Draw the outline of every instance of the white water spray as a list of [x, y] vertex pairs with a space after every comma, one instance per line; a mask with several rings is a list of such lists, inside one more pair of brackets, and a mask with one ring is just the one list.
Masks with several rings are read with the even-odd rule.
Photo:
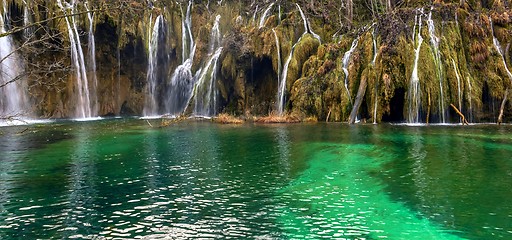
[[[375, 124], [377, 124], [377, 119], [378, 101], [378, 79], [375, 79], [375, 101], [374, 105], [373, 122]], [[375, 25], [372, 32], [373, 46], [374, 54], [372, 62], [372, 64], [375, 68], [375, 64], [378, 52], [377, 51], [376, 33], [376, 29]]]
[[88, 80], [86, 70], [85, 60], [79, 35], [75, 17], [73, 14], [76, 14], [76, 3], [74, 0], [70, 3], [64, 2], [64, 5], [61, 0], [57, 0], [57, 4], [66, 15], [65, 19], [68, 30], [68, 36], [70, 41], [72, 61], [74, 65], [77, 84], [77, 91], [78, 89], [76, 108], [75, 117], [80, 118], [92, 118], [97, 113], [93, 113], [91, 108], [90, 93]]
[[311, 28], [310, 23], [302, 10], [299, 4], [296, 3], [296, 5], [300, 13], [304, 23], [305, 32], [308, 33], [312, 34], [312, 36], [318, 40], [321, 44], [321, 39], [319, 35], [313, 32], [313, 30]]
[[491, 20], [491, 27], [493, 38], [493, 44], [495, 48], [499, 54], [501, 58], [505, 69], [510, 80], [512, 81], [512, 74], [508, 68], [506, 61], [504, 57], [503, 51], [499, 41], [496, 37], [494, 33], [493, 24]]
[[261, 18], [259, 23], [259, 27], [260, 29], [264, 26], [265, 22], [266, 19], [268, 15], [275, 3], [271, 3], [269, 6], [264, 12]]
[[87, 17], [89, 22], [88, 41], [88, 67], [92, 83], [91, 96], [91, 109], [92, 113], [98, 113], [98, 101], [97, 90], [98, 86], [96, 70], [97, 66], [96, 65], [96, 50], [95, 46], [94, 25], [94, 13], [90, 12], [89, 5], [86, 1], [85, 5], [87, 12], [88, 10]]
[[192, 71], [193, 60], [195, 55], [196, 47], [192, 32], [192, 24], [191, 13], [193, 1], [189, 1], [186, 14], [184, 16], [182, 10], [182, 54], [183, 62], [175, 70], [170, 79], [170, 87], [168, 90], [168, 96], [165, 102], [165, 107], [167, 112], [172, 115], [180, 115], [186, 108], [188, 106], [193, 94], [195, 80]]
[[348, 69], [352, 53], [354, 52], [358, 44], [358, 42], [359, 38], [357, 36], [352, 43], [351, 47], [347, 52], [346, 51], [342, 60], [342, 68], [345, 74], [344, 85], [347, 92], [347, 95], [351, 103], [353, 105], [349, 89], [348, 87], [349, 73]]
[[407, 123], [419, 123], [420, 117], [419, 118], [420, 113], [421, 99], [420, 90], [420, 86], [418, 72], [418, 64], [421, 47], [423, 42], [423, 38], [421, 35], [422, 22], [423, 8], [419, 9], [415, 19], [418, 26], [417, 36], [415, 37], [416, 41], [414, 43], [416, 44], [415, 53], [415, 57], [414, 64], [409, 87], [408, 112]]
[[203, 68], [199, 72], [199, 77], [194, 88], [195, 103], [194, 112], [195, 116], [210, 117], [216, 114], [217, 92], [216, 81], [218, 69], [218, 61], [223, 49], [221, 46], [221, 35], [219, 27], [221, 16], [217, 15], [211, 31], [210, 39], [209, 52], [210, 57]]
[[[24, 2], [23, 23], [26, 28], [23, 31], [23, 35], [25, 39], [29, 39], [33, 34], [33, 27], [27, 27], [32, 24], [32, 17], [29, 9], [30, 5], [29, 7], [30, 0], [22, 1]], [[3, 0], [5, 1], [7, 0]]]
[[468, 77], [466, 78], [468, 85], [468, 94], [469, 110], [469, 120], [467, 121], [471, 121], [473, 116], [472, 99], [472, 87], [470, 77]]
[[312, 32], [308, 26], [309, 24], [306, 19], [304, 14], [298, 4], [296, 4], [297, 7], [303, 19], [304, 23], [304, 32], [302, 35], [292, 47], [283, 67], [281, 77], [277, 79], [279, 80], [278, 87], [278, 93], [277, 100], [278, 98], [277, 106], [277, 110], [279, 115], [283, 115], [284, 111], [284, 106], [285, 102], [284, 95], [285, 95], [288, 70], [289, 65], [293, 57], [294, 50], [297, 45], [307, 33], [312, 34], [315, 38], [321, 42], [320, 37], [313, 32]]
[[432, 18], [432, 8], [428, 16], [428, 20], [427, 21], [432, 49], [432, 52], [436, 68], [438, 80], [439, 80], [440, 91], [440, 95], [439, 104], [440, 110], [439, 114], [441, 118], [441, 123], [446, 123], [444, 99], [443, 82], [443, 68], [442, 61], [439, 49], [439, 45], [440, 39], [436, 35], [434, 22]]
[[[23, 79], [20, 79], [22, 68], [21, 62], [16, 52], [16, 48], [10, 35], [0, 37], [0, 118], [11, 118], [15, 120], [27, 114], [28, 100], [27, 94], [25, 90], [26, 88]], [[0, 14], [0, 33], [5, 33], [8, 22], [8, 13], [6, 1], [3, 1], [3, 14]]]
[[[282, 67], [281, 52], [279, 39], [277, 34], [275, 30], [276, 29], [272, 29], [275, 39], [275, 41], [277, 53], [278, 68], [277, 71], [278, 81], [278, 85], [281, 84], [281, 73]], [[279, 100], [279, 97], [278, 98]]]
[[[157, 72], [158, 70], [158, 47], [160, 35], [160, 31], [164, 24], [164, 20], [162, 15], [159, 15], [156, 19], [151, 32], [148, 45], [148, 51], [149, 53], [148, 60], [146, 98], [143, 112], [144, 116], [154, 116], [158, 114], [158, 105], [156, 95], [158, 80]], [[153, 18], [150, 17], [150, 24]]]
[[[460, 75], [458, 70], [454, 59], [452, 59], [452, 62], [455, 74], [456, 74], [457, 83], [458, 91], [458, 107], [461, 112], [463, 111], [462, 106], [462, 99], [461, 82]], [[462, 119], [461, 120], [462, 122]]]

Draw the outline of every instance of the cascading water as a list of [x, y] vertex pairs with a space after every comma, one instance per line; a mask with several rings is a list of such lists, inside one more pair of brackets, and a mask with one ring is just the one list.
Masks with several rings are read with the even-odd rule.
[[492, 20], [491, 23], [491, 27], [493, 38], [493, 44], [495, 48], [499, 54], [502, 60], [503, 64], [508, 76], [512, 83], [512, 74], [508, 68], [507, 64], [506, 63], [501, 45], [499, 41], [496, 37], [494, 33], [494, 30]]
[[252, 20], [255, 25], [256, 22], [256, 16], [258, 12], [259, 8], [259, 7], [257, 4], [256, 7], [254, 14], [253, 12]]
[[418, 64], [421, 46], [423, 42], [423, 38], [421, 35], [423, 8], [419, 9], [418, 8], [418, 12], [415, 18], [415, 25], [414, 29], [416, 32], [416, 25], [418, 29], [416, 37], [414, 37], [415, 41], [414, 40], [415, 48], [415, 57], [413, 69], [411, 77], [409, 89], [408, 94], [408, 110], [407, 123], [419, 123], [420, 117], [420, 109], [421, 103], [420, 86], [418, 72]]
[[[159, 78], [158, 73], [158, 54], [160, 34], [164, 24], [164, 20], [162, 15], [159, 15], [156, 19], [153, 27], [149, 38], [148, 51], [149, 52], [148, 61], [146, 98], [143, 112], [144, 116], [154, 116], [158, 114], [157, 91], [157, 87]], [[150, 24], [152, 20], [150, 16]]]
[[209, 50], [210, 58], [200, 72], [199, 77], [195, 85], [194, 90], [195, 101], [194, 114], [195, 116], [210, 117], [216, 114], [217, 91], [216, 84], [216, 79], [218, 68], [218, 60], [222, 52], [221, 41], [221, 36], [219, 27], [219, 23], [221, 16], [217, 15], [211, 31]]
[[[0, 118], [18, 119], [27, 115], [28, 113], [28, 98], [25, 90], [26, 88], [23, 79], [20, 78], [22, 65], [16, 53], [16, 48], [10, 35], [0, 37]], [[3, 14], [0, 14], [0, 33], [6, 33], [6, 26], [9, 22], [6, 0], [3, 3]]]
[[342, 68], [345, 74], [345, 76], [344, 85], [347, 92], [348, 97], [352, 105], [352, 100], [350, 94], [350, 92], [348, 86], [349, 73], [348, 68], [350, 62], [351, 56], [351, 55], [356, 48], [358, 44], [358, 36], [352, 43], [351, 47], [347, 52], [346, 51], [342, 60]]
[[187, 15], [183, 16], [183, 12], [181, 9], [182, 15], [182, 63], [184, 63], [189, 59], [193, 59], [195, 51], [195, 45], [193, 36], [191, 28], [192, 26], [191, 13], [192, 1], [189, 1], [186, 14]]
[[260, 29], [264, 26], [265, 22], [266, 19], [269, 13], [273, 6], [274, 6], [275, 2], [273, 4], [272, 2], [269, 6], [264, 12], [261, 18], [259, 23], [259, 27]]
[[57, 0], [57, 4], [59, 7], [67, 16], [64, 18], [66, 22], [71, 48], [71, 54], [72, 60], [75, 70], [77, 85], [77, 99], [75, 117], [80, 118], [91, 118], [97, 114], [91, 110], [90, 92], [86, 69], [85, 60], [75, 18], [77, 4], [74, 0], [70, 3], [64, 2], [64, 6], [62, 0]]
[[432, 52], [436, 68], [436, 72], [439, 82], [440, 89], [439, 110], [439, 114], [441, 118], [441, 122], [444, 123], [446, 122], [444, 99], [443, 82], [443, 68], [442, 61], [439, 49], [439, 45], [440, 39], [436, 35], [434, 22], [432, 18], [432, 13], [433, 7], [428, 16], [427, 22], [429, 31]]
[[[377, 117], [378, 99], [378, 81], [379, 80], [375, 79], [375, 93], [374, 91], [375, 97], [374, 108], [373, 119], [373, 123], [376, 124], [377, 122]], [[374, 26], [372, 33], [373, 44], [373, 48], [374, 54], [372, 61], [372, 66], [375, 66], [375, 64], [378, 52], [377, 51], [376, 32], [376, 27]]]
[[[458, 108], [461, 112], [463, 111], [462, 106], [462, 97], [461, 86], [461, 82], [460, 75], [458, 70], [454, 59], [452, 59], [452, 62], [453, 66], [457, 81], [458, 95]], [[462, 122], [462, 119], [461, 120]]]
[[305, 35], [309, 33], [320, 42], [322, 41], [319, 36], [310, 30], [309, 24], [306, 18], [302, 10], [298, 4], [296, 5], [303, 19], [304, 23], [304, 32], [302, 35], [292, 47], [283, 67], [281, 77], [278, 77], [278, 93], [277, 100], [278, 98], [277, 106], [277, 110], [279, 115], [283, 115], [284, 111], [284, 103], [285, 101], [284, 96], [286, 89], [286, 84], [288, 69], [290, 63], [292, 59], [295, 48]]
[[279, 39], [277, 34], [275, 30], [276, 29], [272, 29], [275, 39], [275, 41], [277, 53], [278, 68], [277, 71], [278, 81], [278, 85], [281, 84], [281, 73], [282, 67], [281, 52]]
[[98, 86], [96, 70], [96, 55], [95, 57], [96, 51], [95, 43], [94, 28], [94, 13], [90, 12], [89, 5], [86, 1], [85, 6], [87, 11], [87, 18], [89, 22], [88, 41], [88, 65], [89, 75], [91, 78], [92, 85], [91, 92], [91, 109], [92, 113], [98, 113], [98, 101], [97, 90]]
[[296, 5], [300, 13], [304, 23], [305, 32], [308, 33], [313, 34], [311, 35], [315, 38], [321, 43], [321, 39], [319, 35], [313, 32], [313, 30], [311, 28], [310, 23], [302, 10], [299, 4], [297, 2]]
[[279, 3], [278, 8], [278, 16], [279, 22], [280, 24], [282, 20], [281, 17], [282, 12], [281, 11], [281, 6]]
[[168, 90], [168, 96], [165, 104], [167, 112], [172, 115], [178, 115], [182, 113], [188, 105], [191, 99], [194, 86], [194, 77], [191, 71], [193, 63], [196, 47], [192, 33], [192, 24], [191, 17], [192, 1], [189, 1], [186, 14], [184, 16], [182, 11], [182, 52], [183, 63], [176, 68], [170, 79], [170, 86]]
[[33, 27], [29, 27], [32, 23], [32, 18], [31, 14], [29, 10], [30, 5], [29, 7], [30, 1], [29, 0], [25, 1], [24, 2], [24, 10], [23, 14], [24, 18], [23, 19], [23, 23], [26, 28], [23, 31], [23, 35], [25, 39], [29, 39], [33, 34]]
[[469, 110], [469, 117], [468, 121], [472, 122], [470, 121], [473, 119], [473, 115], [472, 100], [472, 87], [470, 78], [469, 75], [466, 79], [468, 84], [468, 94]]

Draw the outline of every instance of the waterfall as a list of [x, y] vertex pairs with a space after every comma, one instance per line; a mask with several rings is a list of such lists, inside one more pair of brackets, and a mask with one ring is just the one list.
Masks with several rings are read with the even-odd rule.
[[259, 23], [259, 27], [260, 29], [264, 26], [266, 18], [268, 15], [270, 11], [275, 3], [271, 3], [269, 6], [264, 12], [261, 18]]
[[422, 20], [423, 10], [421, 7], [418, 12], [415, 18], [415, 26], [414, 30], [416, 30], [416, 23], [418, 26], [417, 37], [413, 38], [417, 41], [413, 43], [416, 44], [415, 53], [415, 57], [413, 69], [410, 82], [409, 91], [408, 108], [408, 112], [407, 123], [419, 123], [420, 117], [419, 118], [420, 112], [421, 101], [419, 80], [418, 71], [418, 64], [421, 47], [423, 41], [423, 37], [421, 36]]
[[342, 61], [342, 68], [345, 74], [345, 76], [344, 85], [347, 92], [348, 97], [352, 105], [352, 100], [350, 94], [350, 92], [348, 86], [349, 73], [348, 68], [350, 62], [351, 56], [351, 55], [356, 48], [358, 44], [358, 37], [356, 37], [352, 43], [351, 48], [346, 52], [344, 54]]
[[194, 84], [194, 77], [191, 72], [193, 61], [189, 58], [182, 64], [177, 67], [171, 77], [170, 81], [170, 85], [168, 97], [166, 103], [166, 109], [169, 114], [174, 115], [178, 115], [182, 113], [188, 105], [191, 98]]
[[93, 113], [91, 108], [89, 84], [86, 71], [85, 60], [80, 39], [80, 37], [74, 14], [76, 14], [76, 4], [74, 0], [70, 3], [64, 2], [64, 6], [61, 0], [57, 0], [57, 4], [66, 15], [71, 15], [65, 17], [66, 25], [68, 29], [68, 33], [71, 47], [71, 51], [72, 61], [74, 65], [77, 84], [77, 91], [78, 89], [76, 108], [75, 117], [80, 118], [89, 118], [93, 117]]
[[459, 73], [454, 59], [452, 59], [452, 62], [455, 74], [456, 74], [457, 83], [458, 91], [458, 105], [459, 111], [463, 112], [462, 111], [462, 99], [461, 86], [461, 82], [460, 75]]
[[303, 20], [305, 31], [307, 33], [309, 33], [321, 43], [321, 39], [320, 36], [312, 31], [310, 24], [301, 8], [299, 4], [297, 2], [296, 5], [300, 13]]
[[444, 76], [443, 75], [443, 69], [441, 56], [439, 50], [439, 45], [440, 39], [436, 36], [434, 23], [432, 19], [432, 12], [433, 6], [428, 16], [427, 22], [429, 31], [431, 46], [432, 44], [432, 52], [437, 73], [437, 76], [439, 80], [440, 92], [439, 106], [440, 110], [439, 114], [441, 118], [441, 122], [444, 123], [446, 122], [444, 101], [443, 80]]
[[223, 49], [220, 45], [221, 41], [221, 36], [219, 26], [221, 16], [217, 15], [211, 31], [209, 49], [209, 59], [201, 70], [199, 70], [198, 79], [195, 85], [194, 90], [195, 101], [194, 114], [195, 116], [210, 117], [216, 114], [217, 90], [216, 86], [218, 67], [218, 61]]
[[377, 38], [376, 34], [375, 30], [376, 32], [376, 28], [375, 26], [372, 32], [373, 45], [373, 49], [374, 55], [372, 61], [372, 65], [375, 66], [375, 64], [378, 53], [376, 38]]
[[[156, 19], [149, 38], [148, 51], [149, 53], [148, 60], [146, 96], [144, 108], [143, 112], [144, 116], [154, 116], [158, 114], [157, 92], [158, 78], [158, 54], [160, 34], [164, 24], [164, 20], [162, 15], [159, 15]], [[150, 17], [150, 24], [152, 20], [152, 17]]]
[[[25, 91], [26, 88], [23, 79], [20, 79], [21, 75], [22, 67], [21, 61], [16, 53], [16, 48], [10, 35], [0, 37], [0, 118], [18, 118], [27, 114], [28, 102], [27, 94]], [[9, 21], [6, 0], [3, 3], [3, 14], [0, 14], [0, 33], [5, 33]]]
[[192, 96], [195, 80], [191, 71], [196, 48], [192, 32], [192, 27], [191, 12], [193, 1], [189, 1], [188, 7], [185, 15], [182, 14], [182, 64], [177, 67], [170, 78], [170, 85], [167, 91], [167, 98], [165, 102], [165, 107], [168, 114], [175, 115], [180, 115], [186, 108], [188, 106]]
[[259, 7], [257, 4], [256, 7], [254, 14], [253, 12], [252, 20], [254, 24], [256, 21], [256, 16], [259, 9]]
[[294, 50], [296, 46], [302, 39], [306, 32], [305, 32], [292, 47], [283, 68], [281, 77], [277, 80], [279, 81], [278, 86], [278, 103], [277, 107], [278, 113], [279, 115], [283, 115], [284, 111], [284, 103], [285, 101], [284, 96], [286, 89], [286, 84], [288, 69], [290, 63], [292, 59]]
[[[375, 79], [375, 95], [374, 104], [373, 123], [376, 124], [377, 122], [377, 117], [378, 99], [378, 79]], [[374, 27], [372, 32], [373, 46], [374, 55], [372, 61], [372, 66], [375, 67], [375, 64], [378, 52], [377, 51], [376, 32], [376, 27]]]
[[[32, 24], [32, 18], [31, 14], [29, 10], [29, 0], [27, 0], [24, 5], [23, 16], [24, 16], [23, 21], [23, 23], [26, 28], [23, 31], [23, 35], [25, 39], [29, 39], [33, 34], [33, 27], [26, 27], [28, 26]], [[3, 0], [5, 1], [7, 0]]]
[[279, 23], [280, 24], [282, 20], [281, 17], [282, 12], [281, 11], [281, 6], [279, 3], [278, 7], [278, 11], [279, 17], [278, 15]]
[[214, 116], [216, 113], [217, 92], [216, 83], [216, 79], [218, 68], [218, 61], [223, 49], [223, 48], [219, 46], [207, 62], [205, 68], [200, 71], [201, 73], [197, 82], [194, 95], [195, 95], [195, 101], [194, 114], [195, 116], [208, 117]]
[[184, 64], [187, 60], [188, 59], [193, 59], [195, 51], [195, 45], [193, 36], [192, 31], [191, 9], [192, 5], [192, 1], [189, 1], [186, 14], [187, 15], [183, 16], [183, 12], [181, 9], [182, 17], [182, 64]]
[[[275, 29], [272, 29], [275, 38], [277, 53], [278, 68], [277, 71], [278, 82], [278, 86], [280, 86], [281, 82], [281, 73], [282, 67], [281, 52], [279, 39]], [[277, 108], [279, 109], [279, 106], [283, 106], [282, 105], [280, 102]], [[280, 99], [280, 95], [278, 93], [278, 99]], [[282, 113], [281, 111], [280, 114]], [[280, 87], [279, 89], [281, 89]], [[281, 110], [282, 112], [282, 109]]]
[[97, 90], [98, 86], [96, 70], [96, 55], [95, 57], [96, 51], [95, 43], [94, 28], [94, 13], [90, 12], [88, 5], [90, 4], [86, 1], [85, 5], [87, 12], [87, 18], [89, 22], [88, 41], [88, 67], [92, 82], [91, 97], [91, 109], [92, 113], [98, 113], [98, 101]]
[[283, 67], [281, 77], [278, 78], [279, 84], [278, 82], [277, 110], [279, 115], [283, 115], [284, 111], [284, 107], [285, 101], [284, 97], [286, 89], [286, 85], [288, 69], [290, 63], [292, 59], [295, 48], [305, 35], [309, 33], [320, 42], [322, 41], [318, 35], [311, 31], [309, 24], [302, 10], [298, 4], [296, 5], [301, 15], [304, 22], [304, 32], [302, 35], [292, 47]]
[[471, 82], [469, 77], [466, 78], [468, 85], [468, 94], [469, 110], [469, 118], [468, 120], [470, 123], [473, 117], [472, 99], [472, 87]]
[[509, 78], [512, 82], [512, 74], [509, 70], [505, 60], [501, 45], [500, 44], [500, 43], [496, 37], [494, 33], [493, 24], [491, 20], [491, 27], [493, 38], [493, 44], [495, 48], [499, 54], [501, 58], [506, 71]]

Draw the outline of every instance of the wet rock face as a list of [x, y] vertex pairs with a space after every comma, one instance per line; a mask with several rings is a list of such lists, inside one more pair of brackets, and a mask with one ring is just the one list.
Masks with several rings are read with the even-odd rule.
[[[184, 19], [190, 3], [190, 35], [194, 40], [195, 52], [191, 69], [193, 83], [197, 84], [197, 75], [203, 70], [211, 57], [212, 30], [217, 15], [221, 16], [219, 26], [222, 51], [216, 68], [207, 74], [217, 74], [214, 85], [216, 109], [218, 113], [265, 115], [277, 111], [281, 103], [284, 112], [334, 121], [348, 121], [358, 91], [362, 93], [357, 118], [375, 122], [388, 121], [405, 121], [412, 98], [410, 91], [416, 52], [418, 48], [419, 122], [459, 122], [458, 116], [447, 107], [453, 102], [470, 121], [494, 121], [506, 90], [512, 87], [507, 71], [512, 56], [510, 52], [512, 12], [509, 6], [501, 1], [460, 1], [402, 1], [401, 5], [379, 6], [372, 11], [362, 1], [353, 1], [352, 22], [348, 22], [347, 9], [332, 1], [259, 1], [158, 1], [149, 6], [146, 2], [132, 1], [120, 6], [105, 1], [91, 1], [91, 9], [109, 9], [96, 11], [94, 18], [98, 87], [98, 115], [142, 115], [148, 94], [148, 75], [149, 39], [156, 16], [161, 15], [165, 20], [165, 30], [159, 45], [157, 69], [159, 80], [155, 89], [157, 104], [162, 108], [169, 104], [170, 80], [177, 67], [182, 64], [190, 49], [183, 37]], [[26, 70], [31, 77], [27, 79], [34, 114], [43, 117], [72, 117], [76, 103], [77, 90], [65, 21], [52, 20], [43, 24], [54, 36], [44, 40], [45, 32], [36, 30], [34, 39], [43, 39], [37, 46], [45, 51], [36, 51], [26, 46], [21, 49]], [[54, 3], [39, 3], [30, 5], [32, 21], [40, 21], [63, 14]], [[24, 25], [24, 1], [8, 1], [8, 11], [13, 27]], [[87, 52], [87, 17], [79, 14], [75, 19], [84, 51]], [[355, 39], [359, 41], [343, 71], [343, 59]], [[19, 46], [27, 39], [20, 32], [12, 35]], [[431, 20], [438, 46], [433, 45], [433, 33], [427, 23]], [[494, 46], [494, 38], [500, 43], [503, 59]], [[284, 86], [282, 104], [278, 95], [280, 87]], [[505, 104], [505, 113], [512, 111], [511, 104]], [[193, 113], [189, 105], [183, 113]], [[505, 114], [505, 121], [509, 121], [512, 114]], [[361, 91], [360, 83], [365, 82], [366, 88]], [[48, 63], [59, 63], [48, 69]], [[84, 11], [80, 2], [77, 11]], [[419, 47], [419, 35], [423, 40]]]

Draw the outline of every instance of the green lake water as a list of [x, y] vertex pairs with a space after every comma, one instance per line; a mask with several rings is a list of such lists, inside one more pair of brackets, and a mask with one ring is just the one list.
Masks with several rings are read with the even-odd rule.
[[293, 125], [221, 125], [204, 122], [182, 122], [163, 128], [152, 128], [143, 120], [118, 119], [92, 122], [61, 122], [39, 125], [0, 128], [0, 239], [73, 238], [84, 239], [177, 239], [200, 238], [264, 239], [512, 239], [512, 126], [440, 126], [418, 127], [390, 125], [299, 124]]

